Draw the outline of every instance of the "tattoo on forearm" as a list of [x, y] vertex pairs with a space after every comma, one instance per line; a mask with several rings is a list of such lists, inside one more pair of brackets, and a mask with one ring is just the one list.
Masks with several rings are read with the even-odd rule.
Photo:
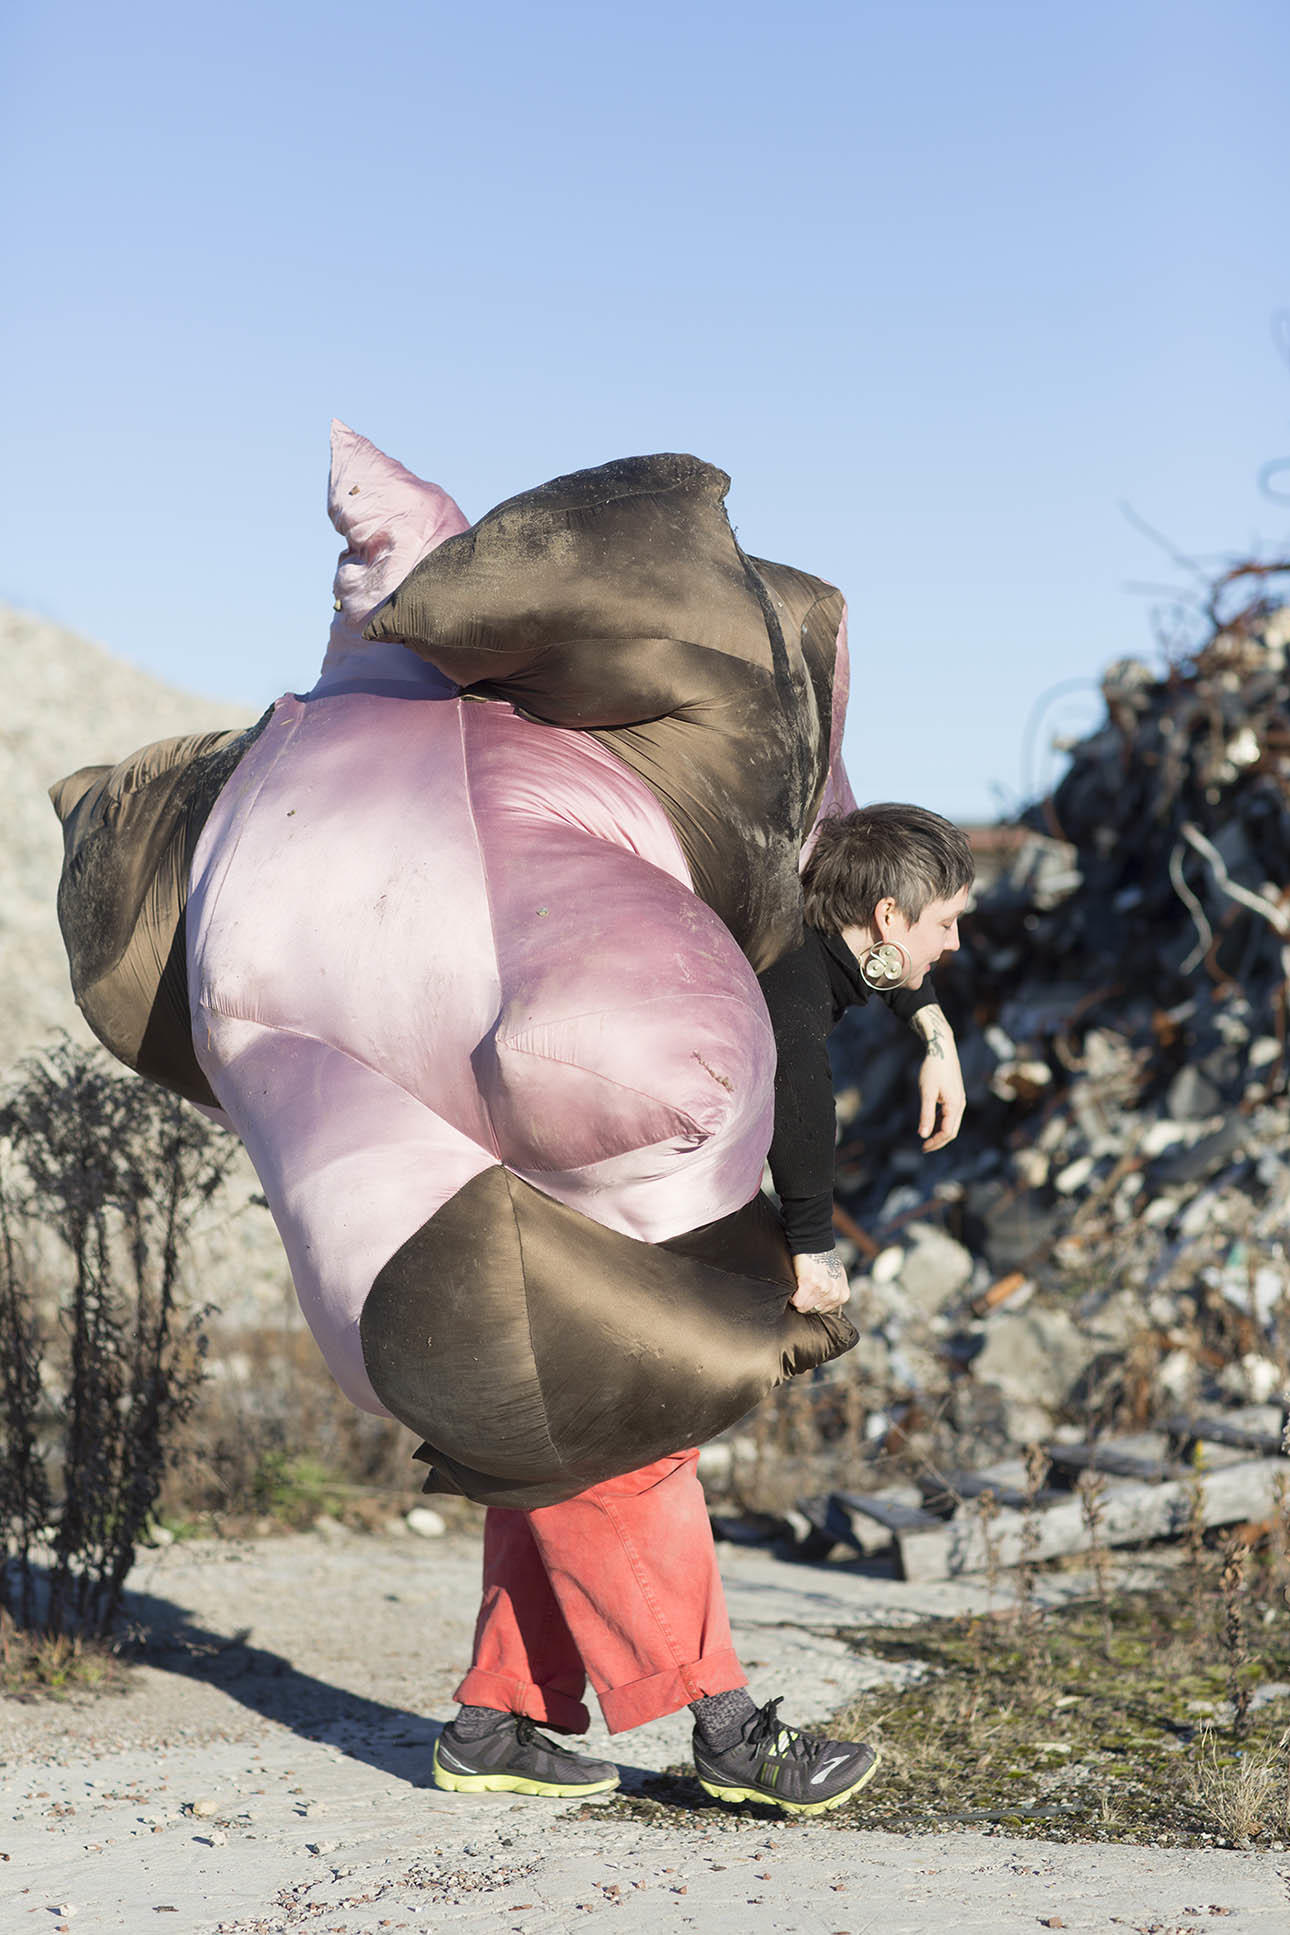
[[947, 1059], [947, 1046], [952, 1039], [948, 1023], [938, 1005], [931, 1005], [918, 1011], [913, 1018], [913, 1027], [924, 1039], [926, 1056], [940, 1060]]
[[808, 1261], [819, 1266], [828, 1277], [835, 1279], [844, 1279], [846, 1274], [837, 1250], [828, 1252], [803, 1253], [799, 1260]]

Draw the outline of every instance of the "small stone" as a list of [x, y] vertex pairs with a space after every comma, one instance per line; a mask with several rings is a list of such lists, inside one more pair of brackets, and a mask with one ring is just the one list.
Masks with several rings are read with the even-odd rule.
[[1006, 1306], [986, 1319], [984, 1346], [972, 1365], [974, 1377], [1000, 1387], [1006, 1398], [1032, 1406], [1052, 1406], [1062, 1403], [1097, 1351], [1097, 1340], [1089, 1334], [1087, 1325], [1078, 1323], [1061, 1308], [1038, 1308], [1032, 1304], [1023, 1311], [1012, 1311]]
[[1158, 1389], [1174, 1402], [1181, 1404], [1191, 1401], [1195, 1394], [1198, 1378], [1198, 1367], [1190, 1352], [1179, 1346], [1167, 1354], [1157, 1367], [1156, 1380]]
[[904, 1262], [904, 1250], [898, 1245], [892, 1245], [881, 1251], [871, 1264], [870, 1273], [873, 1282], [880, 1286], [893, 1282], [901, 1273]]
[[1226, 1204], [1217, 1190], [1201, 1190], [1187, 1206], [1178, 1219], [1178, 1234], [1188, 1240], [1207, 1235], [1211, 1235], [1228, 1221]]
[[1246, 1353], [1238, 1362], [1224, 1366], [1217, 1380], [1225, 1394], [1240, 1403], [1262, 1404], [1285, 1398], [1287, 1388], [1284, 1373], [1275, 1361], [1255, 1353]]
[[1164, 1156], [1156, 1163], [1153, 1180], [1159, 1185], [1202, 1181], [1228, 1164], [1241, 1153], [1250, 1134], [1249, 1124], [1242, 1117], [1232, 1117], [1220, 1127], [1190, 1146]]
[[1166, 1118], [1161, 1118], [1149, 1124], [1138, 1139], [1137, 1149], [1139, 1154], [1147, 1159], [1153, 1159], [1185, 1139], [1185, 1132], [1181, 1124]]
[[194, 1818], [203, 1819], [212, 1817], [218, 1814], [220, 1810], [218, 1801], [211, 1797], [201, 1797], [191, 1803], [189, 1811]]
[[1017, 1152], [1013, 1159], [1014, 1172], [1025, 1187], [1031, 1189], [1041, 1189], [1048, 1180], [1050, 1168], [1049, 1158], [1039, 1148], [1027, 1147]]
[[899, 1281], [910, 1303], [925, 1315], [933, 1315], [969, 1285], [973, 1271], [973, 1258], [965, 1247], [934, 1226], [926, 1225], [915, 1228], [909, 1252], [904, 1256]]
[[1181, 1068], [1170, 1084], [1165, 1098], [1169, 1116], [1179, 1121], [1201, 1121], [1222, 1114], [1223, 1099], [1217, 1087], [1193, 1066], [1187, 1065]]
[[446, 1522], [438, 1513], [427, 1507], [417, 1506], [410, 1509], [404, 1516], [404, 1522], [410, 1532], [424, 1538], [437, 1538], [443, 1536], [447, 1529]]
[[1094, 1157], [1086, 1154], [1078, 1158], [1062, 1169], [1054, 1179], [1054, 1186], [1060, 1194], [1074, 1194], [1091, 1178], [1095, 1165]]

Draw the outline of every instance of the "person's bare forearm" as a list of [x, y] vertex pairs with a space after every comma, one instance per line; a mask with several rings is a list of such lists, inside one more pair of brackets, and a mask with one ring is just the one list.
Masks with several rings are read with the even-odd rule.
[[954, 1035], [940, 1007], [931, 1003], [915, 1013], [910, 1024], [924, 1042], [924, 1057], [918, 1080], [920, 1099], [919, 1133], [926, 1153], [934, 1153], [956, 1137], [967, 1103]]
[[954, 1035], [940, 1006], [934, 1004], [919, 1009], [912, 1018], [910, 1024], [914, 1031], [924, 1040], [926, 1054], [939, 1060], [946, 1059], [949, 1052], [957, 1052]]

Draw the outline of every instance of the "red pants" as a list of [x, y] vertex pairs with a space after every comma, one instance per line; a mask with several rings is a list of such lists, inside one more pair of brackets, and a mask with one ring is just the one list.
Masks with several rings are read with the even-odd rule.
[[732, 1643], [695, 1449], [662, 1459], [636, 1472], [603, 1482], [561, 1504], [526, 1512], [490, 1507], [485, 1518], [483, 1592], [471, 1667], [455, 1693], [458, 1702], [512, 1710], [566, 1732], [582, 1732], [590, 1721], [581, 1697], [589, 1677], [611, 1733], [622, 1731], [681, 1708], [695, 1699], [747, 1684]]

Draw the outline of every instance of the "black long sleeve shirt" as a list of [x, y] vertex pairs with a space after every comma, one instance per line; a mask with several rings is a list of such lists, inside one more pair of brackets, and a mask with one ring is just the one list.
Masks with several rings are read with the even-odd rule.
[[[832, 1076], [827, 1047], [828, 1035], [848, 1007], [866, 1002], [874, 991], [863, 980], [858, 960], [840, 937], [806, 926], [803, 944], [758, 977], [771, 1019], [777, 1050], [773, 1136], [769, 1153], [772, 1179], [780, 1199], [789, 1248], [793, 1254], [825, 1252], [833, 1248], [832, 1218], [836, 1129]], [[916, 1013], [938, 1001], [929, 976], [920, 988], [900, 988], [878, 995], [899, 1018], [911, 1024]]]

